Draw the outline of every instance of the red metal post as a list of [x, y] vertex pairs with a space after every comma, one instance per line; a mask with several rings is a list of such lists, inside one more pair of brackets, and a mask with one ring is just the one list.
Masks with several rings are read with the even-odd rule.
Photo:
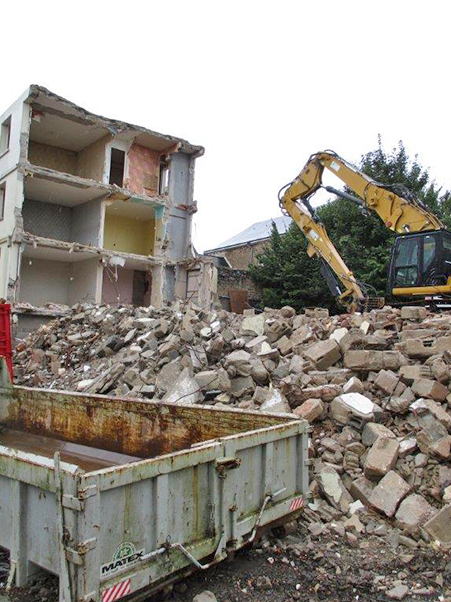
[[11, 378], [11, 382], [13, 382], [12, 348], [11, 335], [11, 306], [8, 304], [0, 304], [0, 356], [5, 356], [7, 365]]

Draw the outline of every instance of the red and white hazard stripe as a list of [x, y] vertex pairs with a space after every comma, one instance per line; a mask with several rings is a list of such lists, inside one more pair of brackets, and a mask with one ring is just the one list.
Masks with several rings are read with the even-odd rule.
[[102, 602], [113, 602], [130, 593], [131, 591], [131, 579], [129, 578], [103, 591], [102, 596]]
[[304, 502], [302, 496], [293, 500], [290, 505], [290, 511], [294, 511], [299, 509], [302, 508]]

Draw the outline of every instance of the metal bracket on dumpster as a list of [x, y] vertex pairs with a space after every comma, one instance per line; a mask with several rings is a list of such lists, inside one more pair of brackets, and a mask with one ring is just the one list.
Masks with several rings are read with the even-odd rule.
[[78, 498], [75, 497], [71, 495], [63, 494], [62, 499], [62, 504], [65, 508], [80, 512], [83, 511], [84, 507], [84, 502]]
[[97, 485], [92, 485], [85, 488], [83, 488], [79, 489], [78, 494], [78, 498], [82, 500], [86, 499], [97, 494], [98, 493], [98, 489]]
[[241, 459], [236, 457], [225, 457], [217, 459], [215, 463], [215, 467], [219, 475], [219, 478], [225, 479], [227, 475], [227, 470], [231, 470], [240, 467], [241, 463]]
[[67, 560], [77, 565], [82, 565], [84, 560], [83, 557], [88, 551], [94, 549], [97, 543], [97, 538], [94, 537], [87, 540], [78, 544], [76, 549], [70, 548], [65, 548], [66, 556]]

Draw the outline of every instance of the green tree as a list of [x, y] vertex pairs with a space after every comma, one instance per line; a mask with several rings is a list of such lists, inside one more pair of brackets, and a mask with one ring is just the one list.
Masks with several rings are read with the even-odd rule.
[[[278, 307], [288, 304], [299, 310], [305, 307], [317, 305], [327, 307], [334, 311], [340, 310], [329, 290], [320, 272], [318, 260], [308, 257], [306, 239], [293, 221], [286, 235], [280, 236], [274, 224], [269, 245], [259, 257], [258, 264], [250, 267], [251, 276], [263, 289], [262, 304]], [[385, 227], [379, 217], [374, 212], [365, 217], [357, 205], [345, 199], [334, 199], [317, 209], [317, 217], [325, 225], [330, 237], [357, 280], [372, 287], [374, 294], [385, 295], [388, 265], [394, 234]], [[379, 136], [377, 148], [361, 157], [359, 169], [380, 183], [395, 186], [399, 194], [413, 194], [450, 227], [451, 193], [447, 191], [443, 192], [431, 178], [429, 171], [419, 164], [417, 155], [410, 159], [402, 142], [386, 153]]]

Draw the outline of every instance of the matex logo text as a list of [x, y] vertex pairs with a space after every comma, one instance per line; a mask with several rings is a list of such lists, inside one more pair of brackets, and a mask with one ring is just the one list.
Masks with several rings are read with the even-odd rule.
[[101, 577], [108, 576], [117, 572], [121, 569], [137, 562], [144, 554], [144, 549], [140, 550], [136, 550], [135, 544], [128, 542], [120, 545], [115, 552], [112, 561], [101, 566]]

